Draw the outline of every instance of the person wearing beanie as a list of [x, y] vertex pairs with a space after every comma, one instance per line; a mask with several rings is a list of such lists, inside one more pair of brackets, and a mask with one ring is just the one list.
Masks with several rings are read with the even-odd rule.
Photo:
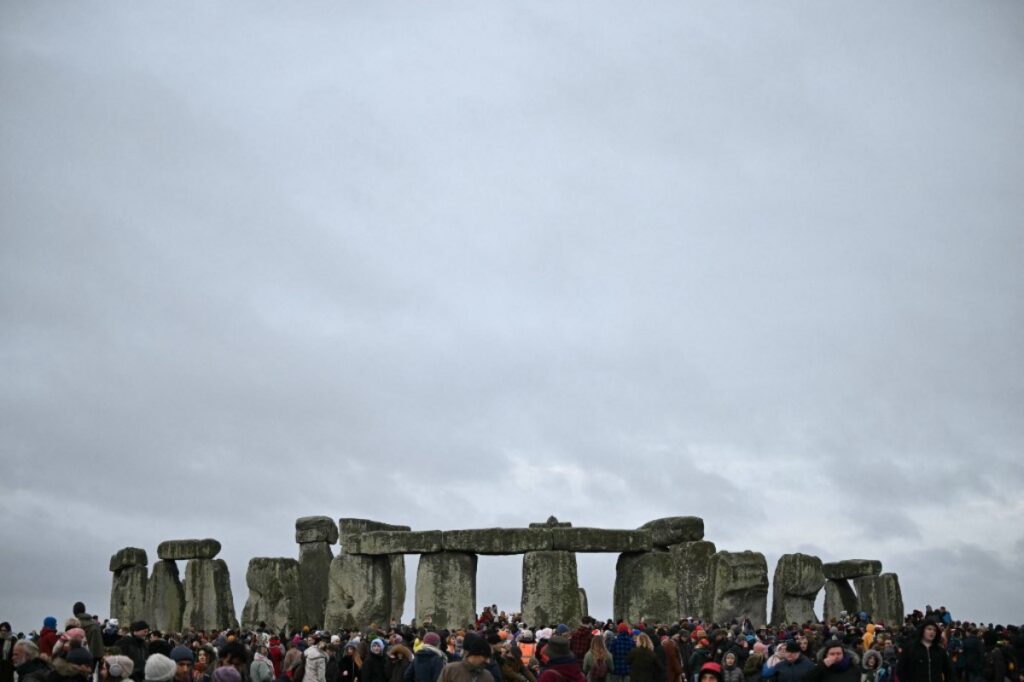
[[439, 678], [439, 682], [495, 682], [495, 678], [487, 668], [487, 664], [491, 659], [491, 648], [485, 640], [474, 633], [469, 633], [464, 640], [464, 656], [462, 660], [445, 666]]
[[214, 671], [212, 677], [212, 682], [242, 682], [242, 675], [237, 669], [232, 666], [221, 666]]
[[387, 663], [384, 655], [385, 645], [384, 641], [380, 638], [376, 638], [371, 641], [369, 654], [363, 665], [360, 677], [360, 682], [388, 682], [387, 669]]
[[100, 670], [100, 678], [105, 682], [119, 682], [130, 679], [134, 669], [134, 664], [131, 659], [126, 656], [120, 655], [108, 655], [104, 657]]
[[548, 659], [547, 665], [538, 679], [538, 682], [586, 682], [580, 663], [571, 650], [569, 637], [557, 634], [549, 639], [545, 649]]
[[52, 662], [53, 669], [48, 678], [48, 682], [87, 682], [92, 679], [93, 665], [93, 656], [89, 650], [76, 641], [69, 644], [64, 656], [54, 658]]
[[179, 645], [170, 650], [169, 658], [176, 663], [176, 669], [174, 677], [174, 682], [192, 682], [192, 673], [195, 660], [195, 657], [191, 649], [183, 645]]
[[428, 632], [423, 635], [420, 647], [414, 653], [411, 665], [406, 668], [403, 677], [403, 682], [437, 682], [447, 661], [445, 654], [440, 650], [441, 638], [436, 632]]
[[814, 669], [815, 665], [811, 660], [802, 654], [799, 644], [794, 639], [788, 639], [783, 643], [779, 644], [776, 651], [778, 662], [771, 666], [766, 664], [762, 671], [762, 679], [774, 682], [801, 682], [804, 676]]
[[608, 677], [608, 682], [626, 682], [630, 674], [630, 667], [627, 655], [636, 647], [628, 623], [622, 622], [616, 626], [616, 635], [609, 645], [608, 649], [612, 659], [612, 668]]
[[702, 665], [699, 671], [698, 682], [722, 682], [722, 668], [718, 663], [712, 662], [707, 662]]
[[48, 657], [52, 656], [54, 646], [57, 642], [59, 637], [57, 630], [57, 620], [54, 616], [49, 616], [44, 619], [37, 643], [41, 655], [44, 655]]
[[169, 657], [159, 653], [154, 653], [148, 657], [144, 666], [144, 678], [145, 682], [170, 682], [174, 679], [177, 668], [176, 663]]

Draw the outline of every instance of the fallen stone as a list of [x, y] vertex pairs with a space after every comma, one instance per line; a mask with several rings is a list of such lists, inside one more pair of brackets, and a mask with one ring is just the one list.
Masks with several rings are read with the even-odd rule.
[[110, 617], [118, 619], [123, 623], [128, 623], [137, 620], [149, 618], [146, 604], [147, 580], [147, 569], [145, 565], [127, 565], [119, 568], [113, 572], [110, 602]]
[[221, 545], [216, 539], [185, 539], [183, 540], [173, 540], [165, 541], [159, 544], [157, 552], [159, 559], [168, 560], [214, 559], [221, 549]]
[[299, 575], [298, 614], [300, 626], [308, 625], [312, 626], [324, 623], [329, 589], [329, 575], [334, 557], [330, 546], [327, 542], [299, 544]]
[[409, 526], [390, 524], [372, 520], [352, 518], [341, 518], [338, 525], [341, 536], [352, 534], [356, 534], [371, 531], [412, 531]]
[[782, 625], [794, 623], [801, 624], [810, 621], [819, 622], [814, 613], [814, 602], [825, 581], [820, 558], [800, 553], [782, 555], [777, 564], [773, 580], [773, 601], [771, 623], [775, 625]]
[[190, 559], [186, 565], [184, 586], [185, 604], [182, 620], [184, 629], [190, 628], [198, 630], [219, 630], [229, 628], [238, 628], [227, 565], [222, 559]]
[[401, 622], [404, 610], [406, 595], [406, 580], [405, 555], [388, 555], [391, 584], [390, 594], [391, 598], [390, 615], [389, 619]]
[[697, 618], [703, 621], [710, 620], [712, 611], [712, 601], [714, 588], [712, 559], [716, 552], [715, 544], [709, 541], [699, 540], [673, 545], [670, 549], [676, 563], [677, 591], [680, 616]]
[[614, 616], [616, 620], [624, 619], [632, 623], [644, 622], [652, 624], [659, 623], [669, 623], [679, 619], [678, 590], [676, 564], [673, 554], [666, 551], [620, 554], [617, 562], [613, 602]]
[[581, 610], [581, 615], [582, 613], [584, 617], [589, 615], [589, 606], [587, 594], [584, 588], [580, 587], [579, 590]]
[[522, 615], [525, 622], [532, 627], [557, 623], [578, 624], [582, 618], [576, 557], [574, 553], [566, 551], [537, 551], [524, 554], [522, 581]]
[[361, 629], [371, 624], [385, 625], [388, 621], [391, 604], [390, 590], [391, 586], [390, 566], [389, 557], [349, 554], [342, 553], [330, 563], [328, 594], [323, 626], [329, 631]]
[[371, 531], [341, 536], [342, 551], [349, 554], [378, 555], [399, 554], [417, 554], [434, 553], [442, 551], [442, 532], [436, 531]]
[[548, 527], [542, 528], [520, 528], [504, 529], [500, 528], [446, 531], [442, 533], [442, 544], [445, 551], [469, 552], [485, 555], [499, 555], [520, 554], [530, 551], [550, 550], [552, 546], [552, 533]]
[[823, 618], [825, 623], [832, 623], [844, 611], [848, 614], [858, 613], [860, 609], [859, 601], [855, 592], [847, 580], [831, 580], [826, 580], [825, 587], [824, 611]]
[[860, 610], [867, 612], [874, 622], [881, 622], [888, 626], [894, 624], [902, 623], [905, 615], [901, 589], [896, 574], [890, 573], [886, 573], [876, 576], [862, 576], [854, 579], [853, 583], [858, 597]]
[[652, 547], [652, 535], [650, 530], [622, 530], [587, 528], [557, 528], [552, 528], [552, 549], [558, 551], [583, 552], [633, 552], [650, 551]]
[[114, 572], [120, 569], [135, 566], [142, 566], [144, 567], [148, 565], [148, 559], [146, 551], [144, 549], [132, 547], [127, 547], [120, 550], [110, 557], [109, 571]]
[[864, 576], [876, 576], [880, 574], [882, 570], [882, 565], [880, 561], [874, 560], [861, 560], [855, 559], [835, 562], [824, 563], [822, 567], [824, 576], [827, 579], [837, 580], [858, 578]]
[[768, 585], [767, 564], [763, 554], [751, 551], [737, 552], [718, 551], [712, 559], [712, 571], [714, 583], [712, 602], [712, 620], [717, 623], [727, 623], [735, 619], [749, 618], [756, 628], [767, 624], [767, 599]]
[[151, 628], [167, 632], [180, 632], [182, 628], [185, 600], [184, 588], [180, 580], [177, 564], [172, 559], [155, 562], [147, 586], [146, 601], [149, 614], [147, 620]]
[[456, 629], [474, 625], [475, 619], [477, 555], [458, 552], [443, 552], [421, 555], [417, 571], [415, 594], [416, 623], [425, 624], [430, 623], [436, 628]]
[[249, 563], [246, 574], [246, 583], [249, 590], [249, 595], [242, 612], [241, 624], [243, 628], [256, 628], [260, 622], [265, 622], [268, 628], [274, 631], [289, 631], [300, 628], [299, 569], [299, 562], [290, 558], [252, 558]]
[[296, 534], [295, 539], [297, 543], [321, 542], [333, 544], [339, 540], [339, 526], [328, 516], [310, 516], [297, 519], [295, 523]]
[[640, 529], [649, 529], [652, 533], [652, 544], [658, 548], [664, 548], [681, 543], [702, 540], [704, 536], [704, 522], [702, 518], [691, 516], [677, 516], [654, 520], [642, 525]]

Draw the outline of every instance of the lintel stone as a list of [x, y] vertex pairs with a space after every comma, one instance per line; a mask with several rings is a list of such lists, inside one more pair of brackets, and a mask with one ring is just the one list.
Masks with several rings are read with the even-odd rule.
[[169, 540], [160, 543], [157, 550], [158, 556], [161, 560], [176, 560], [213, 559], [218, 554], [221, 548], [220, 542], [214, 539], [184, 539], [180, 540]]
[[552, 544], [552, 532], [548, 527], [542, 528], [520, 528], [504, 529], [500, 528], [446, 531], [442, 532], [442, 543], [444, 551], [467, 552], [486, 555], [498, 555], [519, 554], [531, 551], [551, 550]]
[[851, 579], [866, 576], [876, 576], [881, 574], [882, 568], [882, 562], [875, 560], [852, 559], [834, 562], [824, 563], [822, 567], [825, 579], [836, 580]]
[[341, 536], [342, 552], [349, 554], [377, 555], [400, 554], [417, 554], [434, 553], [442, 551], [442, 533], [438, 530], [431, 531], [371, 531], [345, 535]]
[[144, 549], [132, 547], [125, 547], [111, 556], [109, 567], [110, 572], [115, 572], [123, 568], [134, 566], [148, 566], [148, 560], [147, 554]]
[[652, 547], [652, 533], [650, 529], [638, 530], [621, 530], [590, 528], [563, 528], [557, 527], [552, 529], [552, 549], [557, 551], [586, 552], [627, 552], [650, 551]]
[[296, 534], [295, 539], [297, 543], [319, 542], [336, 543], [339, 537], [339, 530], [338, 526], [331, 517], [323, 516], [310, 516], [297, 519], [295, 523]]

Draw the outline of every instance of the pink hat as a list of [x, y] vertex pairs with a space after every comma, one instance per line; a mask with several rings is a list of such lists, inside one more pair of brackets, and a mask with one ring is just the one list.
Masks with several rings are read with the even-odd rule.
[[86, 634], [83, 628], [70, 628], [62, 634], [61, 639], [65, 641], [76, 639], [82, 641], [86, 641]]

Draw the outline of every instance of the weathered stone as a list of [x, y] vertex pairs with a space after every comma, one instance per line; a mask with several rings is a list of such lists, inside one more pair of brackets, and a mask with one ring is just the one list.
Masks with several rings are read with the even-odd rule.
[[584, 616], [589, 616], [589, 606], [587, 594], [584, 588], [580, 587], [579, 589], [581, 612]]
[[823, 573], [825, 578], [834, 580], [851, 579], [866, 576], [876, 576], [880, 574], [882, 570], [882, 565], [880, 561], [874, 560], [862, 560], [854, 559], [835, 562], [824, 563], [822, 567]]
[[297, 519], [295, 523], [296, 534], [295, 539], [297, 543], [319, 542], [336, 543], [339, 537], [339, 526], [328, 516], [310, 516]]
[[734, 619], [750, 618], [756, 628], [767, 623], [767, 604], [768, 580], [766, 559], [761, 553], [749, 551], [739, 552], [718, 551], [712, 559], [712, 569], [714, 585], [712, 603], [712, 620], [717, 623], [727, 623]]
[[324, 627], [332, 632], [342, 629], [360, 629], [375, 623], [382, 626], [388, 622], [391, 603], [391, 582], [389, 557], [382, 556], [356, 555], [343, 553], [333, 559], [330, 565], [328, 595], [324, 620]]
[[157, 552], [159, 559], [166, 560], [212, 559], [218, 554], [222, 546], [216, 539], [184, 539], [164, 541], [159, 544]]
[[383, 530], [394, 531], [412, 531], [409, 526], [389, 524], [382, 522], [364, 519], [352, 518], [340, 518], [339, 525], [340, 536], [355, 534], [371, 531], [379, 531]]
[[186, 564], [184, 589], [185, 605], [182, 620], [184, 628], [192, 628], [198, 630], [214, 630], [238, 627], [231, 589], [229, 572], [226, 563], [221, 559], [192, 559]]
[[652, 547], [652, 535], [650, 530], [622, 530], [587, 528], [561, 528], [557, 527], [552, 529], [552, 549], [557, 550], [575, 552], [633, 552], [650, 551]]
[[874, 622], [882, 622], [888, 625], [901, 623], [905, 615], [901, 589], [896, 574], [890, 573], [885, 573], [877, 576], [862, 576], [854, 579], [853, 583], [858, 597], [860, 610], [867, 612]]
[[552, 515], [545, 522], [539, 523], [530, 523], [528, 528], [544, 528], [567, 527], [572, 527], [572, 522], [560, 522], [556, 517]]
[[438, 628], [462, 628], [475, 622], [477, 555], [458, 552], [443, 552], [421, 555], [417, 571], [415, 594], [416, 619], [419, 624], [431, 623]]
[[713, 542], [700, 540], [673, 545], [670, 549], [676, 563], [677, 589], [680, 616], [697, 618], [705, 621], [711, 618], [712, 606], [711, 602], [714, 588], [712, 559], [716, 552], [716, 547]]
[[391, 584], [390, 593], [391, 597], [390, 614], [389, 619], [401, 622], [404, 610], [404, 606], [406, 597], [406, 580], [405, 559], [404, 555], [388, 555]]
[[795, 623], [802, 624], [809, 621], [818, 622], [813, 609], [815, 600], [825, 581], [820, 558], [800, 553], [782, 555], [777, 564], [772, 583], [773, 587], [773, 599], [771, 623], [777, 625]]
[[658, 548], [664, 548], [681, 543], [702, 540], [704, 536], [704, 522], [702, 518], [691, 516], [676, 516], [653, 520], [641, 526], [641, 530], [649, 528], [652, 532], [652, 544]]
[[180, 632], [182, 628], [185, 599], [184, 589], [179, 577], [179, 571], [176, 562], [168, 559], [155, 562], [147, 585], [146, 600], [149, 624], [152, 628], [167, 632]]
[[614, 616], [616, 620], [624, 619], [634, 623], [642, 621], [649, 623], [668, 623], [679, 619], [678, 586], [676, 564], [673, 554], [664, 550], [638, 553], [624, 553], [619, 556], [616, 567], [616, 578], [614, 588]]
[[113, 572], [110, 606], [110, 617], [118, 619], [123, 623], [129, 623], [135, 620], [148, 618], [146, 602], [147, 582], [147, 569], [145, 565], [129, 565], [120, 568]]
[[325, 622], [325, 609], [328, 601], [329, 577], [334, 556], [328, 542], [299, 544], [299, 605], [298, 609], [299, 625], [319, 626]]
[[566, 551], [538, 551], [526, 553], [523, 558], [522, 595], [522, 612], [524, 621], [532, 627], [555, 623], [578, 624], [582, 616], [579, 589], [576, 557], [574, 553]]
[[300, 626], [300, 617], [299, 562], [290, 558], [252, 558], [249, 563], [246, 574], [246, 583], [249, 590], [249, 595], [242, 612], [242, 628], [254, 628], [261, 622], [265, 622], [269, 628], [275, 631], [289, 631]]
[[132, 547], [125, 547], [111, 556], [109, 567], [110, 572], [114, 572], [120, 569], [135, 566], [142, 566], [144, 567], [148, 565], [148, 559], [146, 551], [144, 549]]
[[442, 544], [445, 551], [458, 551], [486, 555], [497, 555], [520, 554], [530, 551], [550, 550], [552, 546], [552, 533], [550, 529], [546, 528], [518, 528], [504, 529], [500, 528], [446, 531], [442, 533]]
[[442, 532], [436, 531], [371, 531], [341, 535], [342, 552], [350, 554], [376, 555], [401, 554], [416, 554], [433, 553], [442, 551]]
[[849, 614], [858, 613], [860, 610], [859, 601], [855, 592], [847, 580], [831, 580], [826, 580], [825, 587], [824, 612], [823, 618], [826, 623], [831, 623], [844, 611]]

